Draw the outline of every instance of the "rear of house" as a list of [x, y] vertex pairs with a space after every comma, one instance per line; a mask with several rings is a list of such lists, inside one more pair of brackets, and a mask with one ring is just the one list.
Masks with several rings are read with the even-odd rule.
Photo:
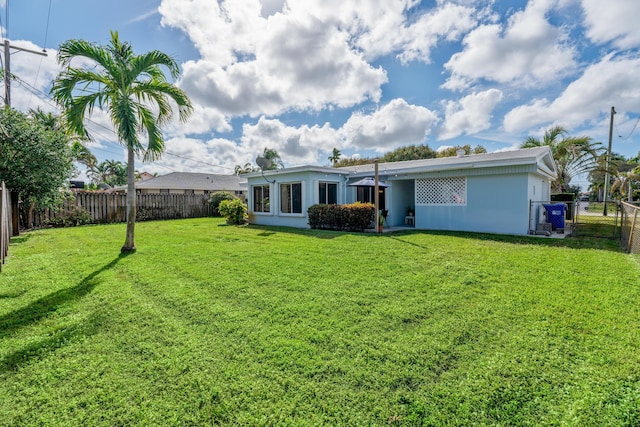
[[[417, 229], [463, 231], [524, 235], [530, 232], [530, 201], [547, 201], [550, 197], [550, 184], [556, 177], [555, 163], [547, 146], [505, 152], [400, 162], [380, 163], [378, 173], [380, 209], [388, 212], [387, 223], [390, 227], [412, 225]], [[339, 168], [304, 166], [248, 175], [250, 223], [266, 225], [279, 225], [303, 228], [308, 227], [307, 208], [315, 203], [332, 203], [373, 202], [375, 195], [372, 185], [357, 185], [365, 182], [362, 178], [375, 176], [374, 165], [361, 165], [352, 167]]]

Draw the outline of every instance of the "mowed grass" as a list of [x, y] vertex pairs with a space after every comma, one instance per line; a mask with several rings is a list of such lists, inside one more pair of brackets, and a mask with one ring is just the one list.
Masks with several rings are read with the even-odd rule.
[[382, 236], [279, 228], [226, 226], [219, 218], [141, 223], [137, 225], [138, 253], [121, 258], [118, 251], [124, 239], [124, 225], [34, 231], [14, 239], [0, 277], [0, 425], [382, 425], [527, 425], [632, 426], [640, 424], [640, 269], [637, 260], [617, 250], [614, 241], [575, 239], [556, 240], [449, 233], [410, 232], [386, 234]]

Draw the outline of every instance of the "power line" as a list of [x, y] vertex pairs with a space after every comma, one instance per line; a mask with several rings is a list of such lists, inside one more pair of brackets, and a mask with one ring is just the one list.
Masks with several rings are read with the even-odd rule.
[[43, 48], [47, 49], [46, 48], [47, 41], [49, 28], [50, 18], [51, 12], [52, 0], [49, 0], [49, 4], [47, 17], [47, 21], [45, 29], [45, 35], [44, 39]]
[[634, 125], [631, 131], [627, 136], [623, 138], [619, 130], [616, 125], [616, 129], [618, 132], [618, 136], [623, 140], [625, 140], [631, 137], [635, 131], [640, 121], [640, 116], [639, 116]]
[[[57, 104], [53, 103], [51, 97], [47, 94], [18, 77], [15, 77], [19, 84], [30, 92], [49, 104], [59, 111], [60, 110]], [[227, 167], [206, 162], [192, 158], [176, 154], [165, 149], [165, 154], [183, 159], [189, 161], [227, 170], [234, 170], [234, 168]], [[109, 132], [115, 136], [117, 136], [116, 132], [111, 128], [103, 125], [89, 118], [84, 118], [89, 122], [95, 126], [103, 129]], [[101, 136], [105, 143], [112, 144], [122, 147], [123, 146], [118, 143], [110, 141], [111, 138], [94, 130], [91, 131], [96, 135]], [[98, 149], [97, 147], [93, 147], [91, 148]]]

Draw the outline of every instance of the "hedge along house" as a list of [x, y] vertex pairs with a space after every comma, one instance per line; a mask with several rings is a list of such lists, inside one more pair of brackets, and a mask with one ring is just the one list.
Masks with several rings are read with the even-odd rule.
[[[531, 202], [550, 201], [550, 184], [557, 176], [554, 159], [548, 146], [503, 152], [410, 161], [379, 163], [379, 209], [388, 211], [387, 226], [406, 226], [408, 211], [414, 214], [410, 222], [417, 229], [463, 231], [524, 235], [530, 233], [531, 225], [542, 221], [538, 212], [530, 212]], [[307, 209], [317, 203], [340, 204], [356, 202], [374, 202], [374, 186], [356, 184], [364, 178], [374, 177], [374, 164], [338, 168], [313, 166], [301, 166], [247, 175], [249, 219], [252, 224], [285, 226], [308, 228]]]

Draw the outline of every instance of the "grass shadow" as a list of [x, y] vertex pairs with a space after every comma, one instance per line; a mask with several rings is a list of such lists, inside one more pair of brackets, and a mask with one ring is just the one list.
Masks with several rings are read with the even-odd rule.
[[98, 318], [91, 318], [86, 321], [69, 326], [57, 331], [43, 339], [32, 342], [20, 349], [10, 353], [0, 360], [0, 372], [13, 371], [26, 364], [35, 358], [43, 357], [44, 355], [62, 347], [72, 341], [91, 335], [96, 331], [100, 321]]
[[18, 236], [15, 236], [10, 239], [10, 244], [19, 244], [27, 242], [31, 237], [31, 233], [25, 233], [27, 234], [22, 234]]
[[258, 236], [267, 237], [277, 234], [278, 232], [282, 233], [291, 234], [308, 237], [313, 237], [321, 239], [331, 239], [336, 238], [351, 232], [330, 230], [325, 230], [302, 228], [279, 226], [269, 226], [250, 224], [246, 227], [259, 231], [263, 231]]
[[14, 291], [10, 292], [0, 293], [0, 299], [16, 298], [21, 296], [26, 293], [26, 289], [21, 289], [23, 290]]
[[100, 274], [112, 268], [122, 259], [129, 254], [120, 254], [117, 258], [104, 266], [88, 275], [84, 278], [76, 285], [70, 288], [62, 289], [41, 298], [20, 309], [4, 315], [0, 317], [0, 338], [6, 337], [18, 330], [45, 317], [54, 311], [63, 304], [82, 298], [93, 290], [98, 283], [96, 279]]
[[429, 230], [400, 230], [400, 231], [382, 234], [382, 236], [390, 238], [420, 247], [420, 245], [403, 240], [398, 237], [418, 234], [438, 236], [443, 236], [484, 241], [503, 242], [503, 243], [519, 245], [531, 245], [551, 247], [560, 247], [572, 249], [592, 249], [605, 250], [615, 252], [625, 252], [617, 240], [589, 237], [567, 237], [563, 239], [550, 238], [535, 236], [524, 236], [466, 232]]

